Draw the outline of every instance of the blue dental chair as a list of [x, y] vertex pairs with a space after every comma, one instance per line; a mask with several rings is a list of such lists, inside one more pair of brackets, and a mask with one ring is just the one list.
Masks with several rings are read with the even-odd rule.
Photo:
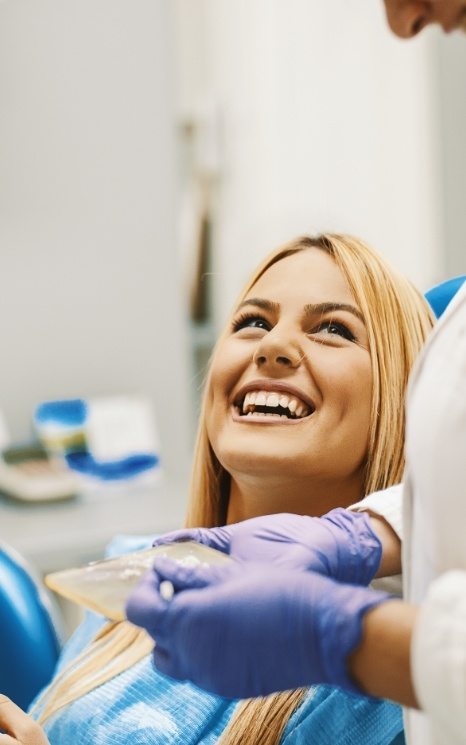
[[425, 297], [429, 303], [436, 317], [439, 318], [446, 309], [450, 302], [466, 280], [466, 275], [461, 275], [445, 281], [433, 287], [425, 293]]
[[0, 543], [0, 692], [6, 695], [22, 708], [26, 709], [36, 695], [52, 676], [60, 650], [58, 623], [49, 600], [20, 555], [5, 544]]

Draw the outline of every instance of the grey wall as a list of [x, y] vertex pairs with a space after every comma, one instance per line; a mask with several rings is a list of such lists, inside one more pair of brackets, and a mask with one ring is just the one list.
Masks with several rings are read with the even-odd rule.
[[466, 272], [466, 82], [466, 42], [463, 34], [446, 38], [442, 37], [439, 42], [439, 82], [440, 116], [442, 139], [443, 183], [445, 226], [445, 277]]
[[1, 345], [0, 404], [16, 439], [28, 435], [30, 416], [36, 402], [51, 397], [134, 392], [147, 393], [155, 405], [168, 471], [178, 469], [187, 456], [187, 372], [183, 313], [178, 280], [175, 240], [175, 166], [170, 5], [162, 0], [9, 0], [0, 4], [0, 333]]

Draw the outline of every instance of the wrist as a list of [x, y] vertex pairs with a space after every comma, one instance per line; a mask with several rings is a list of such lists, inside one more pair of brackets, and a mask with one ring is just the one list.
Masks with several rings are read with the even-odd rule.
[[362, 621], [362, 633], [360, 642], [348, 658], [348, 673], [360, 691], [369, 695], [392, 700], [409, 707], [419, 708], [413, 684], [411, 669], [411, 646], [413, 630], [417, 614], [417, 608], [392, 597], [389, 602], [385, 602], [368, 610]]
[[364, 692], [358, 679], [350, 667], [350, 658], [361, 644], [364, 632], [363, 625], [366, 614], [373, 609], [391, 599], [390, 595], [364, 587], [340, 583], [332, 579], [313, 574], [307, 574], [307, 587], [303, 587], [302, 595], [305, 605], [303, 615], [306, 624], [301, 634], [305, 646], [310, 643], [309, 654], [310, 679], [312, 683], [312, 666], [315, 659], [320, 659], [320, 678], [313, 681], [335, 685], [354, 693], [360, 694]]

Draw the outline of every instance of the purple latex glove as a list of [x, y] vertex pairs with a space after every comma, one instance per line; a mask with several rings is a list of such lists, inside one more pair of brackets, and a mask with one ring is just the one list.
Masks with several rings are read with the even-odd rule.
[[382, 553], [381, 542], [371, 527], [369, 515], [338, 508], [319, 518], [286, 513], [269, 515], [222, 527], [209, 529], [203, 528], [178, 530], [160, 537], [154, 542], [154, 546], [178, 541], [193, 540], [231, 555], [240, 560], [274, 563], [283, 568], [315, 571], [343, 582], [366, 585], [373, 579], [380, 564]]
[[[357, 647], [362, 635], [362, 621], [366, 611], [391, 598], [387, 594], [352, 585], [345, 585], [313, 572], [296, 571], [257, 564], [186, 568], [166, 559], [158, 558], [153, 571], [147, 573], [130, 598], [126, 614], [130, 621], [145, 628], [156, 641], [154, 660], [159, 671], [179, 680], [188, 680], [209, 691], [230, 698], [250, 698], [318, 683], [327, 683], [360, 693], [347, 671], [347, 656]], [[171, 601], [164, 600], [159, 593], [160, 583], [166, 579], [173, 583], [175, 594]]]

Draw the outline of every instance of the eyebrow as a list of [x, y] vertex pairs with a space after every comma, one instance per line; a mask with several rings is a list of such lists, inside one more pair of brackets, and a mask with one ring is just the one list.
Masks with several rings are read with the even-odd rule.
[[[346, 303], [328, 302], [313, 304], [312, 303], [304, 305], [304, 313], [307, 315], [323, 315], [338, 311], [345, 311], [352, 314], [364, 324], [364, 319], [362, 313], [355, 306]], [[249, 298], [240, 303], [236, 310], [236, 313], [245, 306], [254, 306], [270, 312], [276, 312], [280, 310], [280, 304], [275, 302], [260, 298]]]

